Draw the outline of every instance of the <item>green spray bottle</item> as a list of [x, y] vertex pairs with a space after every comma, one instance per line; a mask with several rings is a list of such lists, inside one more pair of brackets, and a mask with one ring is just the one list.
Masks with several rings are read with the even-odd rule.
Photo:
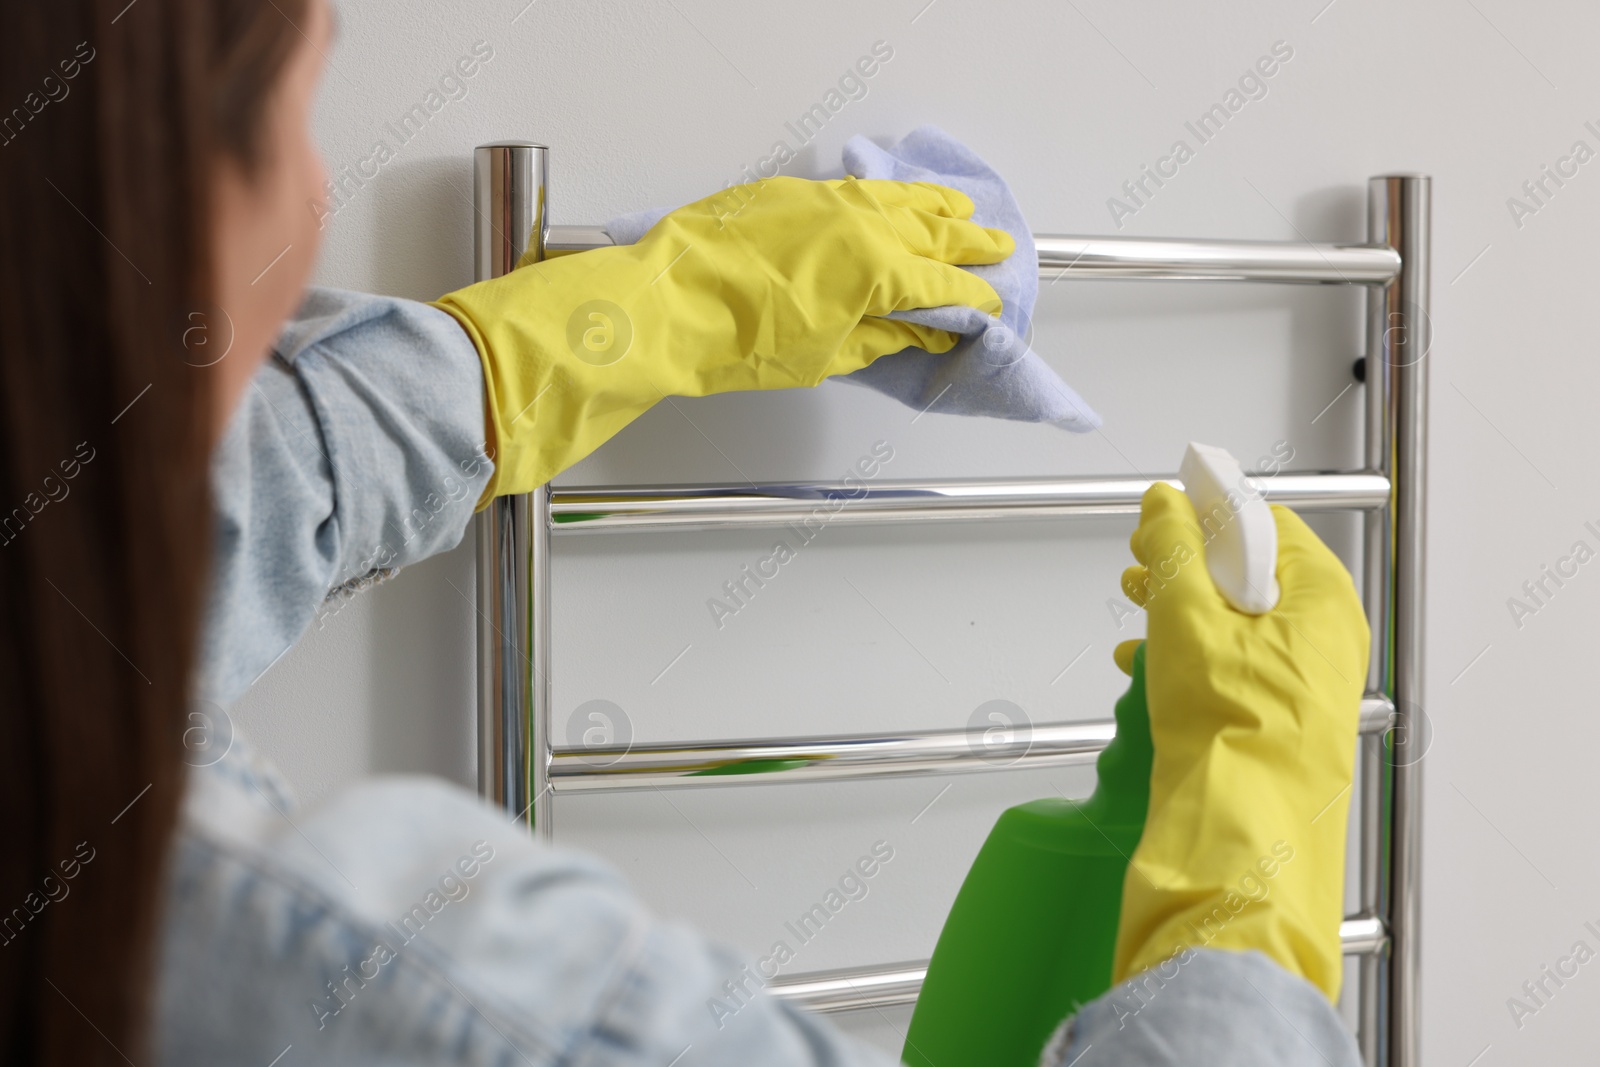
[[1001, 815], [967, 874], [939, 938], [913, 1014], [901, 1060], [912, 1067], [1035, 1067], [1047, 1038], [1066, 1016], [1109, 989], [1124, 877], [1145, 822], [1153, 756], [1144, 690], [1144, 645], [1135, 652], [1131, 685], [1115, 706], [1116, 734], [1097, 759], [1098, 784], [1087, 800], [1048, 798], [1012, 807]]
[[[1144, 643], [1135, 652], [1130, 686], [1115, 707], [1116, 736], [1097, 759], [1098, 786], [1087, 800], [1044, 799], [1008, 809], [1000, 817], [970, 869], [939, 938], [914, 1011], [902, 1059], [910, 1067], [1035, 1067], [1049, 1035], [1070, 1013], [1109, 990], [1125, 876], [1146, 821], [1153, 750], [1144, 687]], [[1276, 522], [1259, 486], [1242, 473], [1233, 457], [1221, 449], [1190, 442], [1179, 472], [1205, 534], [1207, 570], [1223, 597], [1236, 609], [1251, 615], [1269, 611], [1278, 600]]]

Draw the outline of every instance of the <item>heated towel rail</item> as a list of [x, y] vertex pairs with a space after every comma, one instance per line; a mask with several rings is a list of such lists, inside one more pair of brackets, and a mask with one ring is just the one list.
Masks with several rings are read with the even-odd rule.
[[[1360, 285], [1366, 287], [1364, 470], [1276, 476], [1266, 491], [1270, 500], [1300, 509], [1354, 511], [1365, 515], [1360, 583], [1373, 639], [1360, 745], [1359, 911], [1341, 926], [1345, 953], [1359, 958], [1358, 1041], [1371, 1067], [1418, 1067], [1420, 766], [1426, 740], [1421, 713], [1429, 270], [1430, 179], [1418, 174], [1370, 178], [1364, 244], [1035, 236], [1041, 272], [1087, 279], [1195, 280]], [[857, 496], [859, 489], [822, 482], [774, 485], [550, 488], [496, 501], [477, 520], [480, 791], [549, 840], [556, 794], [720, 786], [993, 770], [961, 731], [636, 745], [613, 750], [556, 746], [551, 735], [551, 601], [549, 566], [552, 538], [619, 530], [671, 530], [762, 527], [798, 520], [831, 495]], [[835, 524], [970, 521], [1137, 513], [1148, 480], [1121, 478], [879, 482], [829, 520]], [[475, 149], [475, 268], [479, 280], [509, 272], [531, 243], [537, 258], [612, 243], [599, 227], [548, 224], [546, 147], [528, 142], [502, 142]], [[773, 991], [819, 1010], [840, 1011], [914, 1002], [927, 964], [922, 962], [790, 976], [773, 983]], [[1034, 727], [1030, 746], [1011, 766], [1050, 766], [1092, 761], [1113, 735], [1110, 719]], [[766, 759], [783, 773], [707, 776], [707, 771]]]

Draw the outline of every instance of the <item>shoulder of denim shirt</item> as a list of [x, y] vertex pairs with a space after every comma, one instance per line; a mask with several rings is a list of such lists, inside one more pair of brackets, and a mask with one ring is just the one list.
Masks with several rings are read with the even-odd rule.
[[185, 748], [185, 761], [190, 767], [185, 799], [185, 811], [199, 813], [211, 811], [219, 804], [234, 813], [244, 804], [256, 813], [283, 816], [297, 809], [298, 800], [292, 787], [273, 762], [258, 750], [238, 728], [225, 711], [218, 726], [207, 724], [212, 731], [206, 747]]
[[[209, 1040], [236, 1051], [305, 1030], [310, 1000], [297, 1001], [286, 1014], [267, 1007], [298, 991], [317, 995], [360, 969], [378, 944], [397, 944], [397, 925], [438, 889], [425, 929], [390, 953], [380, 973], [402, 982], [362, 994], [351, 1001], [363, 1017], [375, 1013], [401, 1029], [415, 1022], [418, 1040], [454, 1019], [482, 1041], [554, 1063], [583, 1043], [640, 965], [651, 923], [614, 869], [598, 858], [564, 849], [536, 847], [524, 825], [442, 779], [406, 775], [367, 779], [289, 812], [276, 810], [257, 774], [265, 761], [231, 750], [194, 777], [178, 843], [166, 944], [164, 1033], [169, 1047], [191, 1047]], [[201, 995], [231, 1021], [225, 1033], [184, 1005]], [[359, 1031], [333, 1007], [341, 1043]], [[506, 947], [520, 941], [540, 948], [510, 962]], [[234, 963], [241, 954], [261, 964], [241, 971]]]

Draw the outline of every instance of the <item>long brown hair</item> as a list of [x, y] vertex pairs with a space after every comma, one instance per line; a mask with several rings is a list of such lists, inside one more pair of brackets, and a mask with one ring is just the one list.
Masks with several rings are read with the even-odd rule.
[[6, 823], [0, 855], [0, 1061], [51, 1064], [119, 1063], [144, 1051], [167, 851], [183, 786], [183, 738], [208, 560], [212, 376], [185, 361], [184, 333], [211, 311], [209, 179], [225, 154], [253, 168], [271, 91], [300, 38], [294, 26], [305, 0], [52, 0], [9, 6], [0, 40], [0, 651], [0, 805]]

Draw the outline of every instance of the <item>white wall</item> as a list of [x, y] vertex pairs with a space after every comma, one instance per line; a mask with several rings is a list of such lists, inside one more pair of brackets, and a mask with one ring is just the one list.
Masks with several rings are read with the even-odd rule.
[[[895, 55], [787, 171], [821, 175], [853, 132], [888, 138], [931, 120], [967, 140], [1010, 178], [1036, 231], [1111, 233], [1106, 198], [1169, 148], [1277, 40], [1293, 46], [1293, 60], [1121, 230], [1127, 234], [1359, 240], [1366, 177], [1412, 169], [1435, 175], [1427, 705], [1436, 736], [1425, 761], [1424, 1052], [1430, 1064], [1569, 1062], [1588, 1046], [1584, 1023], [1600, 1005], [1600, 964], [1582, 971], [1518, 1028], [1506, 1001], [1580, 939], [1600, 949], [1600, 862], [1594, 849], [1600, 564], [1586, 566], [1519, 627], [1506, 601], [1580, 539], [1600, 549], [1585, 520], [1600, 520], [1591, 301], [1599, 278], [1600, 163], [1580, 170], [1535, 213], [1515, 220], [1506, 200], [1581, 139], [1600, 150], [1592, 54], [1600, 13], [1581, 3], [1314, 1], [1185, 4], [817, 0], [799, 6], [703, 0], [648, 2], [345, 0], [316, 124], [330, 166], [352, 164], [478, 40], [495, 57], [329, 224], [320, 282], [426, 299], [470, 280], [470, 148], [487, 140], [527, 136], [550, 144], [553, 221], [578, 224], [709, 193], [755, 161], [879, 39]], [[831, 528], [721, 632], [703, 602], [769, 539], [753, 534], [563, 540], [555, 563], [557, 723], [590, 698], [616, 701], [641, 740], [962, 725], [984, 700], [1012, 699], [1037, 720], [1105, 716], [1120, 687], [1108, 651], [1123, 636], [1106, 606], [1125, 560], [1125, 521], [882, 531]], [[880, 438], [893, 444], [892, 477], [1165, 471], [1194, 437], [1253, 458], [1288, 440], [1302, 469], [1354, 463], [1360, 386], [1338, 398], [1359, 345], [1358, 297], [1343, 291], [1061, 283], [1043, 293], [1037, 346], [1107, 418], [1103, 435], [924, 416], [849, 385], [663, 404], [562, 480], [573, 483], [832, 478]], [[632, 875], [655, 905], [759, 952], [876, 839], [897, 850], [871, 891], [801, 952], [800, 970], [925, 956], [968, 859], [1004, 803], [1088, 788], [1088, 771], [963, 776], [915, 823], [944, 780], [560, 800], [557, 837], [601, 850]], [[369, 771], [424, 770], [472, 781], [470, 547], [417, 567], [332, 617], [261, 680], [239, 710], [243, 723], [312, 798]], [[895, 1047], [884, 1020], [852, 1023]], [[1349, 528], [1322, 524], [1341, 545]]]

